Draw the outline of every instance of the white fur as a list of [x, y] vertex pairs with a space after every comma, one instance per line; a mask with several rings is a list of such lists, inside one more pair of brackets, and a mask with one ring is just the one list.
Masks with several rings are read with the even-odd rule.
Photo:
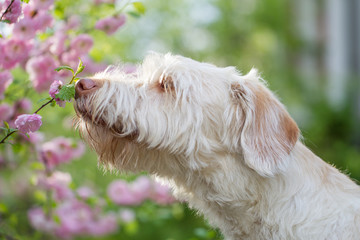
[[93, 92], [76, 100], [75, 108], [79, 116], [79, 128], [83, 137], [98, 153], [100, 162], [110, 168], [135, 172], [146, 171], [172, 186], [176, 197], [187, 202], [207, 218], [211, 224], [221, 230], [226, 239], [278, 239], [333, 240], [338, 239], [351, 240], [360, 239], [360, 188], [346, 176], [317, 157], [299, 141], [299, 130], [283, 106], [265, 86], [255, 70], [243, 76], [232, 67], [220, 68], [179, 56], [151, 53], [138, 68], [138, 72], [131, 75], [125, 74], [120, 67], [112, 67], [92, 77], [97, 82], [102, 84], [100, 88]]

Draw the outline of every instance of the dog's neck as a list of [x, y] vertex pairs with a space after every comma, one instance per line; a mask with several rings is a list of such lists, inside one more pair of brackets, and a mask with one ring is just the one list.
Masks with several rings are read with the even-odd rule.
[[[324, 189], [327, 184], [332, 185], [334, 183], [327, 183], [329, 174], [334, 174], [337, 170], [324, 162], [305, 147], [302, 143], [298, 142], [293, 151], [287, 171], [271, 177], [262, 177], [244, 163], [239, 155], [233, 154], [223, 155], [221, 159], [210, 159], [215, 165], [195, 171], [187, 171], [164, 176], [173, 186], [175, 196], [180, 200], [188, 202], [191, 207], [200, 211], [212, 225], [220, 228], [227, 239], [252, 239], [251, 233], [261, 234], [255, 236], [269, 236], [278, 232], [280, 228], [291, 227], [292, 225], [283, 223], [284, 216], [288, 215], [287, 219], [291, 219], [293, 214], [304, 214], [304, 212], [294, 211], [297, 207], [303, 207], [296, 202], [313, 202], [310, 194]], [[350, 187], [356, 188], [356, 185], [344, 176], [340, 181], [348, 183]], [[277, 214], [281, 210], [283, 215]], [[292, 232], [291, 228], [285, 231]], [[227, 232], [233, 235], [226, 236]]]

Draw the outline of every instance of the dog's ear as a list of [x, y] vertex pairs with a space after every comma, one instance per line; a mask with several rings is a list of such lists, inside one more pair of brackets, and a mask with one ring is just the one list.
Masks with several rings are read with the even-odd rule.
[[291, 152], [297, 142], [300, 133], [296, 123], [290, 116], [283, 105], [277, 99], [261, 82], [256, 70], [252, 70], [250, 73], [243, 77], [240, 82], [232, 83], [231, 88], [232, 95], [235, 100], [236, 108], [241, 108], [235, 112], [242, 115], [236, 117], [239, 121], [241, 118], [239, 133], [237, 145], [240, 145], [246, 164], [263, 176], [271, 176], [285, 169]]

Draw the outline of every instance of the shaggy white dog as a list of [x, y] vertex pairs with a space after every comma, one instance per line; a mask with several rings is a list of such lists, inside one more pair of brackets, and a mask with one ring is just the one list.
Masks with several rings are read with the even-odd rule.
[[360, 188], [346, 176], [316, 156], [299, 141], [299, 129], [284, 107], [266, 87], [255, 69], [243, 77], [234, 67], [220, 68], [179, 56], [151, 53], [133, 74], [127, 74], [120, 68], [111, 68], [88, 79], [82, 79], [77, 83], [75, 108], [79, 118], [79, 128], [83, 137], [98, 154], [100, 162], [106, 166], [133, 172], [146, 171], [171, 185], [177, 198], [186, 202], [205, 216], [213, 226], [218, 227], [227, 239], [251, 239], [258, 240], [279, 239], [328, 240], [336, 239], [349, 240], [360, 239]]

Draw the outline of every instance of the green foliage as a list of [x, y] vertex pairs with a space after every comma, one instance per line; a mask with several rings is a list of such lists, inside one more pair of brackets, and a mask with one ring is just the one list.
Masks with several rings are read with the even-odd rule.
[[61, 86], [60, 90], [59, 91], [55, 96], [61, 100], [64, 101], [69, 101], [73, 98], [75, 97], [75, 83], [72, 83], [72, 84]]

